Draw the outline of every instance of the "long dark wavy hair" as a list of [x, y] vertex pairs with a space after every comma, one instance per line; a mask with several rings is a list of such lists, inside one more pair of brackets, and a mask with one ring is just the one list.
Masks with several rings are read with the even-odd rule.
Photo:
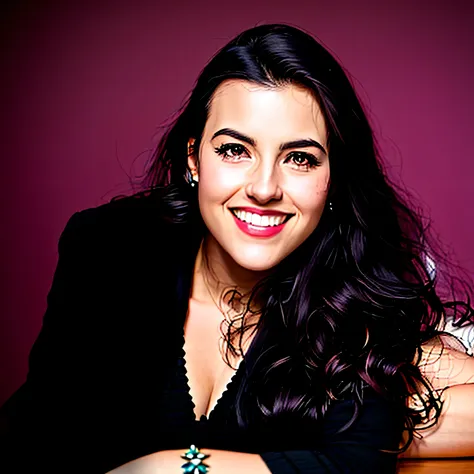
[[[252, 302], [257, 298], [265, 303], [258, 320], [241, 318], [237, 328], [229, 324], [225, 334], [230, 352], [239, 353], [239, 345], [232, 336], [250, 330], [256, 331], [253, 345], [258, 349], [246, 363], [248, 371], [240, 389], [237, 402], [239, 423], [244, 427], [249, 421], [250, 406], [255, 406], [261, 419], [270, 423], [292, 414], [304, 418], [320, 419], [334, 400], [351, 397], [355, 402], [354, 421], [363, 402], [363, 392], [368, 387], [401, 407], [409, 437], [406, 447], [412, 439], [415, 425], [427, 420], [436, 421], [441, 411], [440, 395], [423, 376], [418, 365], [422, 344], [441, 332], [446, 318], [450, 317], [459, 325], [472, 320], [468, 286], [462, 286], [463, 298], [456, 298], [456, 289], [463, 280], [448, 275], [445, 255], [429, 236], [429, 222], [414, 208], [402, 187], [393, 183], [386, 175], [370, 124], [347, 75], [330, 53], [310, 35], [299, 29], [285, 24], [268, 24], [255, 27], [241, 33], [220, 50], [203, 69], [189, 97], [165, 130], [149, 164], [143, 183], [146, 189], [161, 188], [169, 210], [167, 218], [177, 223], [192, 222], [204, 229], [197, 205], [197, 194], [186, 181], [188, 138], [196, 138], [194, 148], [198, 150], [214, 92], [224, 80], [239, 79], [272, 88], [293, 84], [312, 91], [324, 115], [327, 127], [331, 178], [330, 198], [334, 211], [326, 208], [316, 229], [301, 246], [274, 268], [273, 273], [258, 283], [247, 299], [243, 315], [252, 314]], [[431, 258], [437, 264], [436, 279], [427, 265]], [[239, 293], [234, 289], [230, 299]]]

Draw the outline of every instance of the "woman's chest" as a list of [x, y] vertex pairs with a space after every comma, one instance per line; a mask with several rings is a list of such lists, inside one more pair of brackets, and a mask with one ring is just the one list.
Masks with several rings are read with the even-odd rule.
[[221, 313], [217, 314], [209, 308], [194, 307], [190, 304], [190, 310], [184, 326], [184, 338], [185, 366], [190, 395], [195, 406], [194, 411], [196, 419], [200, 419], [202, 415], [208, 417], [226, 389], [236, 371], [236, 365], [241, 361], [233, 357], [231, 366], [226, 363], [225, 356], [226, 352], [225, 339], [221, 331], [223, 318]]

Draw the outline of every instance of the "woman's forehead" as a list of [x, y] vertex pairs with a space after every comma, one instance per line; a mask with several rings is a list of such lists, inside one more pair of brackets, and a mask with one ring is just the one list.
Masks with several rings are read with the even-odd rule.
[[291, 139], [296, 135], [311, 135], [319, 141], [326, 139], [326, 128], [324, 118], [320, 108], [312, 92], [300, 86], [291, 84], [275, 87], [269, 87], [242, 80], [229, 80], [221, 84], [216, 90], [211, 101], [205, 133], [212, 134], [216, 130], [222, 128], [236, 128], [245, 133], [256, 134], [262, 137], [276, 135]]

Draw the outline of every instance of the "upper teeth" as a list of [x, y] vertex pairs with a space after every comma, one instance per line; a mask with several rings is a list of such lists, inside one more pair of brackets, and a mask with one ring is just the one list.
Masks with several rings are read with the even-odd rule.
[[233, 212], [237, 218], [241, 220], [256, 226], [263, 226], [261, 227], [274, 226], [279, 225], [285, 220], [286, 216], [266, 216], [268, 215], [261, 216], [261, 215], [239, 210], [233, 210]]

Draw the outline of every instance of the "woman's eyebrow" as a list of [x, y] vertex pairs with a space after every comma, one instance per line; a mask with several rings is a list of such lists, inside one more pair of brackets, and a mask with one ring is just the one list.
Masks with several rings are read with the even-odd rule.
[[[327, 155], [327, 153], [323, 146], [317, 141], [308, 137], [307, 139], [301, 139], [283, 143], [280, 145], [279, 150], [282, 151], [293, 148], [303, 148], [312, 146], [317, 148]], [[246, 143], [254, 147], [256, 146], [256, 141], [250, 137], [247, 136], [235, 130], [228, 128], [223, 128], [214, 133], [211, 139], [213, 140], [215, 138], [222, 135], [226, 135]]]
[[313, 139], [309, 138], [305, 139], [303, 139], [287, 142], [280, 145], [280, 151], [283, 151], [287, 149], [294, 148], [302, 148], [309, 147], [313, 146], [319, 149], [325, 154], [327, 155], [327, 153], [323, 146], [320, 143]]
[[212, 137], [212, 140], [217, 137], [222, 135], [226, 135], [244, 142], [254, 147], [256, 146], [256, 141], [253, 139], [232, 129], [228, 128], [223, 128], [214, 133]]

